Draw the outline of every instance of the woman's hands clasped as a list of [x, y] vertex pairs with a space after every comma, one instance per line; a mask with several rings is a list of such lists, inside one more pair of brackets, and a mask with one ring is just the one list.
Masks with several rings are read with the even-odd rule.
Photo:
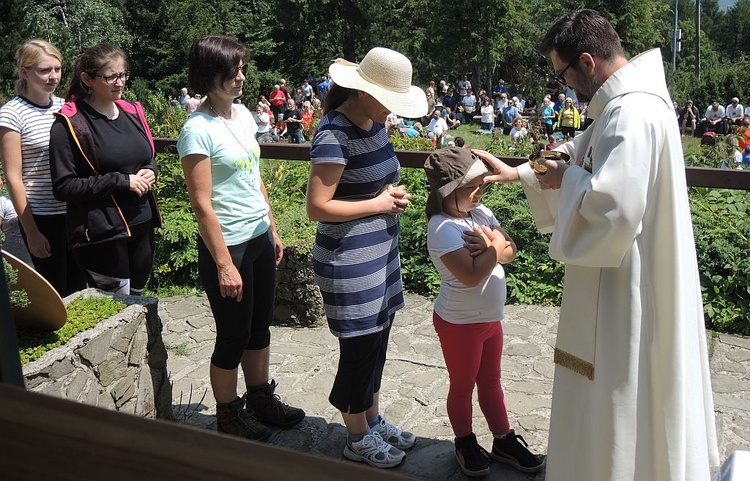
[[139, 197], [142, 196], [151, 190], [156, 179], [155, 173], [150, 169], [141, 169], [135, 174], [129, 174], [130, 190], [136, 193]]
[[410, 200], [411, 196], [403, 185], [388, 185], [378, 197], [381, 201], [383, 206], [383, 211], [394, 215], [397, 214], [403, 213], [410, 204]]

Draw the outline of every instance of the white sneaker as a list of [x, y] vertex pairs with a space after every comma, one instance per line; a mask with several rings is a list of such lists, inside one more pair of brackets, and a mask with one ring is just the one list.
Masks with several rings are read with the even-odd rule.
[[415, 435], [409, 432], [405, 432], [389, 423], [385, 419], [381, 414], [380, 417], [380, 423], [371, 428], [372, 432], [376, 432], [380, 434], [381, 438], [386, 442], [393, 446], [402, 450], [406, 450], [412, 448], [416, 441]]
[[406, 454], [401, 450], [388, 444], [383, 440], [378, 432], [373, 431], [364, 436], [362, 440], [355, 442], [347, 441], [343, 454], [345, 458], [353, 461], [364, 462], [374, 467], [383, 468], [392, 468], [398, 466], [405, 458]]

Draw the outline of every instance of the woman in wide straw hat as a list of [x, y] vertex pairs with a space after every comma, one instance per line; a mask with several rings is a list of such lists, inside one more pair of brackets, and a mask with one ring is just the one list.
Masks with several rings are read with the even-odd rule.
[[413, 446], [416, 437], [389, 424], [379, 413], [379, 393], [390, 329], [396, 311], [404, 306], [398, 250], [399, 215], [408, 207], [410, 196], [402, 186], [397, 186], [400, 168], [384, 124], [390, 112], [408, 118], [419, 118], [427, 113], [427, 102], [424, 92], [411, 84], [412, 69], [410, 61], [398, 52], [379, 47], [371, 49], [358, 65], [339, 58], [329, 67], [333, 84], [325, 101], [322, 118], [313, 139], [310, 155], [312, 163], [307, 194], [307, 212], [310, 219], [319, 222], [313, 254], [314, 272], [323, 296], [330, 331], [339, 338], [340, 352], [339, 368], [328, 400], [341, 412], [349, 434], [344, 452], [345, 458], [384, 468], [396, 467], [405, 457], [403, 450]]

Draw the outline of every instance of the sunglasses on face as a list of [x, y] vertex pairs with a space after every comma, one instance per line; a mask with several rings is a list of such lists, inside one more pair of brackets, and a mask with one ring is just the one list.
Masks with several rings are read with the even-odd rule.
[[244, 77], [247, 73], [248, 69], [248, 64], [244, 64], [234, 70], [233, 69], [232, 77], [236, 77], [239, 73], [241, 71]]

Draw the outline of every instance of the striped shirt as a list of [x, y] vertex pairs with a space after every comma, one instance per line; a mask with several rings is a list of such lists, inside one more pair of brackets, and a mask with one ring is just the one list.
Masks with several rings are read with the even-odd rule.
[[48, 106], [41, 106], [34, 104], [22, 97], [16, 96], [0, 108], [0, 126], [19, 133], [21, 137], [22, 178], [26, 191], [27, 200], [32, 213], [36, 215], [53, 215], [66, 214], [66, 203], [55, 199], [53, 195], [49, 158], [49, 147], [50, 131], [54, 118], [54, 113], [60, 110], [64, 102], [63, 98], [53, 97]]
[[[343, 338], [362, 336], [380, 331], [388, 327], [391, 315], [404, 306], [398, 244], [399, 225], [398, 216], [387, 214], [379, 214], [341, 223], [319, 222], [313, 254], [313, 264], [316, 282], [321, 289], [330, 330], [335, 336]], [[334, 199], [364, 199], [376, 197], [387, 184], [394, 184], [399, 180], [400, 166], [383, 124], [375, 123], [369, 133], [353, 125], [338, 111], [331, 111], [321, 119], [310, 151], [312, 164], [343, 164], [345, 167], [334, 195]]]

